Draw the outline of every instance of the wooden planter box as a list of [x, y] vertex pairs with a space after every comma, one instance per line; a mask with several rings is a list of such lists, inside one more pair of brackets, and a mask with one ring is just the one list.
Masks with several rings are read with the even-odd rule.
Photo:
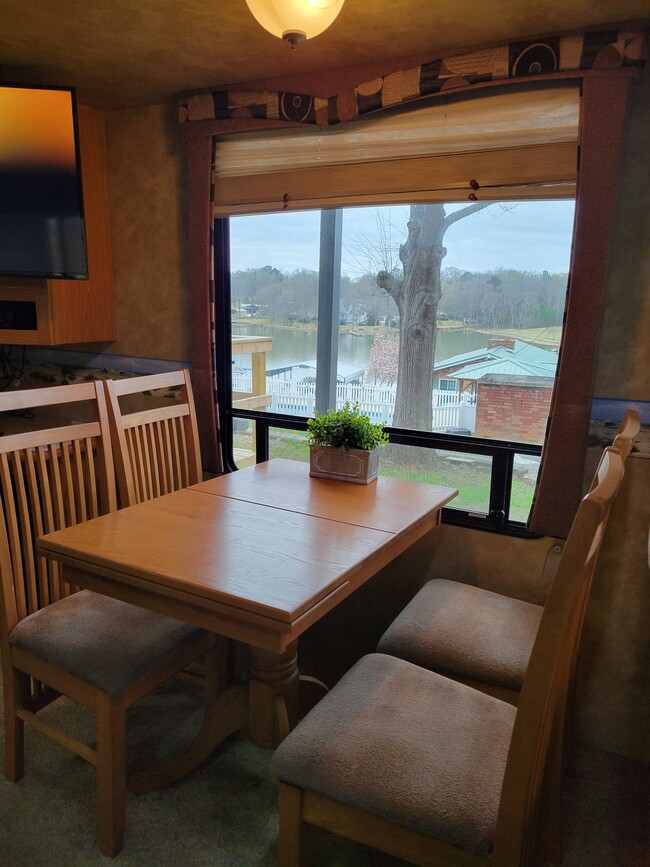
[[340, 480], [360, 484], [368, 484], [376, 480], [378, 475], [379, 448], [370, 451], [353, 449], [346, 451], [334, 448], [321, 446], [310, 446], [310, 476]]

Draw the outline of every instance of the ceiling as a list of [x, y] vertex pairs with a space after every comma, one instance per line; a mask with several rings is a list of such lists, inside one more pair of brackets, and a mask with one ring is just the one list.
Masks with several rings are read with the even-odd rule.
[[520, 38], [643, 19], [650, 15], [649, 0], [494, 0], [452, 0], [347, 0], [337, 20], [327, 31], [291, 52], [287, 45], [260, 28], [243, 0], [56, 0], [1, 0], [2, 22], [0, 29], [0, 80], [4, 82], [76, 86], [79, 100], [99, 109], [113, 109], [173, 102], [183, 93], [245, 82], [426, 54], [433, 56]]

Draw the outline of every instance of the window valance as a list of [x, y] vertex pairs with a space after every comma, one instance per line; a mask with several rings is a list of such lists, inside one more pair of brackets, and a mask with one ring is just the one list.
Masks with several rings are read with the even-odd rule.
[[[462, 90], [510, 81], [524, 81], [533, 78], [567, 78], [573, 74], [578, 77], [610, 70], [644, 66], [645, 36], [641, 31], [599, 31], [531, 39], [434, 60], [361, 83], [353, 89], [328, 97], [290, 92], [227, 90], [200, 93], [181, 100], [178, 117], [182, 124], [198, 124], [200, 135], [208, 133], [208, 120], [225, 121], [250, 119], [331, 126], [383, 109], [410, 102], [432, 94]], [[219, 134], [215, 129], [208, 134]]]

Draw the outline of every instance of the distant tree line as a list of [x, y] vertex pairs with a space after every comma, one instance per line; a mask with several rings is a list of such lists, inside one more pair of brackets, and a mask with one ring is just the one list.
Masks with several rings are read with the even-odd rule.
[[512, 269], [499, 269], [487, 272], [470, 272], [451, 267], [442, 270], [442, 298], [438, 309], [452, 318], [476, 322], [484, 327], [513, 329], [557, 325], [562, 323], [567, 285], [567, 274], [552, 274], [547, 271], [540, 272], [524, 272]]
[[[305, 269], [282, 271], [270, 266], [233, 272], [231, 276], [231, 298], [234, 315], [245, 315], [253, 309], [255, 314], [279, 323], [310, 322], [317, 319], [318, 273]], [[368, 274], [352, 278], [346, 275], [341, 276], [341, 317], [347, 321], [375, 325], [381, 322], [393, 326], [397, 324], [397, 310], [393, 301], [377, 286], [374, 274]]]
[[[441, 298], [437, 311], [453, 320], [459, 320], [489, 328], [514, 328], [543, 327], [561, 324], [565, 301], [567, 275], [502, 269], [474, 273], [449, 266], [441, 271]], [[255, 315], [283, 324], [312, 322], [317, 318], [318, 273], [310, 270], [283, 271], [268, 265], [263, 267], [234, 272], [231, 276], [233, 314], [244, 316], [252, 311]], [[341, 279], [341, 318], [352, 323], [398, 325], [398, 312], [394, 300], [377, 284], [376, 275], [370, 273], [354, 277], [343, 275]]]

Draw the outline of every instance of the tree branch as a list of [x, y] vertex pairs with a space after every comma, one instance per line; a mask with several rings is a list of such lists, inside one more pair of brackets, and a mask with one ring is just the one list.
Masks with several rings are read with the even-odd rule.
[[385, 291], [396, 300], [402, 295], [402, 281], [397, 280], [395, 276], [386, 271], [380, 271], [376, 276], [376, 281], [378, 286]]
[[468, 216], [473, 213], [488, 207], [493, 203], [489, 202], [478, 202], [446, 215], [444, 222], [445, 231], [455, 222]]

